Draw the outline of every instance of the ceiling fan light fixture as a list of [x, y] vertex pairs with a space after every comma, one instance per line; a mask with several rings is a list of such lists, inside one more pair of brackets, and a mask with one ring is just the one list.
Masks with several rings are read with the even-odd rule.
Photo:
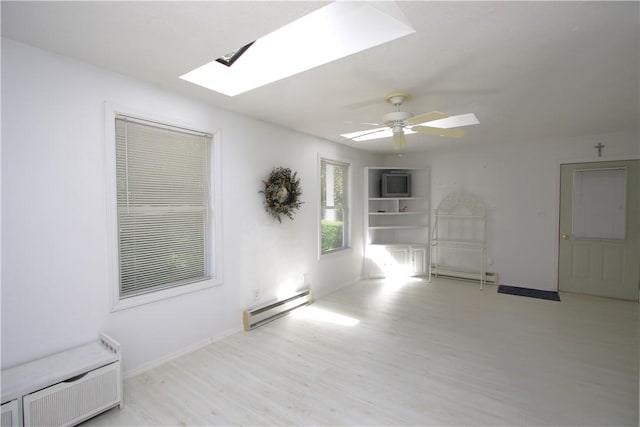
[[395, 112], [388, 113], [383, 116], [382, 124], [388, 125], [392, 127], [398, 124], [403, 124], [407, 120], [413, 116], [413, 114], [408, 112], [402, 111], [393, 111]]
[[406, 139], [405, 135], [402, 131], [402, 129], [398, 132], [397, 133], [394, 129], [393, 138], [394, 147], [397, 149], [402, 149], [407, 146], [406, 145]]

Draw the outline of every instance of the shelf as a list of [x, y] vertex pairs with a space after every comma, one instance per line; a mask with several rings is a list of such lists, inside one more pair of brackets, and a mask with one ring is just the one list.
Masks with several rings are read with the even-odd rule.
[[454, 274], [457, 275], [474, 275], [479, 277], [482, 275], [482, 271], [467, 269], [462, 269], [456, 266], [449, 266], [444, 264], [439, 266], [435, 265], [431, 267], [433, 272], [441, 276]]
[[400, 226], [372, 226], [368, 227], [369, 230], [373, 230], [392, 229], [413, 229], [428, 228], [428, 226], [424, 225], [404, 225]]
[[[364, 185], [365, 191], [364, 197], [365, 267], [365, 274], [370, 277], [389, 274], [399, 269], [410, 274], [425, 274], [427, 270], [429, 247], [430, 213], [429, 180], [428, 170], [399, 167], [365, 167]], [[411, 175], [411, 192], [405, 197], [396, 194], [391, 197], [381, 197], [380, 185], [382, 173], [394, 170], [406, 172]], [[384, 258], [382, 265], [380, 259], [375, 259], [376, 255]], [[388, 253], [381, 255], [383, 249]]]
[[411, 196], [413, 197], [369, 197], [368, 200], [373, 201], [385, 201], [390, 200], [388, 201], [409, 200], [423, 200], [426, 198], [424, 197], [415, 197]]
[[369, 212], [369, 215], [374, 215], [383, 216], [388, 215], [386, 216], [397, 215], [399, 216], [404, 215], [424, 215], [427, 213], [424, 211], [414, 211], [412, 212]]
[[[431, 239], [431, 246], [434, 256], [430, 258], [429, 275], [442, 275], [459, 278], [478, 278], [481, 290], [486, 280], [486, 235], [487, 231], [486, 214], [486, 207], [480, 199], [470, 194], [462, 192], [454, 192], [445, 197], [434, 212], [434, 221]], [[470, 269], [469, 265], [471, 261], [475, 266], [474, 253], [478, 255], [477, 266]], [[457, 265], [446, 265], [448, 261]], [[472, 252], [470, 259], [468, 252]], [[461, 254], [466, 251], [465, 255]]]
[[373, 246], [386, 247], [407, 247], [424, 248], [427, 246], [423, 243], [407, 242], [395, 242], [391, 243], [371, 243], [367, 244], [367, 246], [371, 247]]
[[432, 239], [432, 245], [438, 244], [439, 245], [465, 246], [469, 246], [478, 247], [482, 246], [486, 244], [484, 241], [456, 240], [434, 239]]
[[450, 218], [471, 219], [479, 219], [484, 220], [486, 216], [484, 215], [470, 215], [450, 214], [435, 214], [436, 217], [445, 218]]

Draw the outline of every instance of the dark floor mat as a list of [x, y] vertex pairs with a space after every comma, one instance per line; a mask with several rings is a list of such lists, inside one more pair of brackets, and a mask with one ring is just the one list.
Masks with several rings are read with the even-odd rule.
[[552, 291], [546, 291], [534, 289], [511, 286], [504, 285], [500, 285], [497, 292], [499, 293], [522, 296], [541, 299], [551, 300], [556, 301], [560, 301], [560, 298], [558, 292]]

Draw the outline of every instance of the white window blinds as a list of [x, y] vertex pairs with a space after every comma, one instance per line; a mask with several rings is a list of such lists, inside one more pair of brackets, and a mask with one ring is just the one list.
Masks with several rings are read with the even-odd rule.
[[116, 163], [120, 293], [120, 299], [209, 279], [210, 240], [209, 223], [209, 151], [211, 137], [207, 135], [121, 116], [115, 118], [116, 134]]
[[627, 172], [625, 168], [613, 168], [609, 169], [590, 169], [578, 170], [574, 171], [573, 218], [573, 233], [576, 238], [624, 240], [626, 233], [626, 212]]

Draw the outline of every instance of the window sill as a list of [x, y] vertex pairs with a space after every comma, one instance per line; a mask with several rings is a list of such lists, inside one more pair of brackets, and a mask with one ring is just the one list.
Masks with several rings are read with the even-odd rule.
[[112, 301], [110, 312], [114, 312], [127, 309], [154, 302], [206, 289], [211, 288], [220, 284], [215, 278], [211, 278], [211, 279], [154, 292], [133, 297]]
[[324, 252], [320, 252], [320, 258], [330, 258], [340, 256], [344, 256], [349, 255], [353, 253], [353, 248], [349, 246], [349, 247], [342, 248], [330, 251]]

